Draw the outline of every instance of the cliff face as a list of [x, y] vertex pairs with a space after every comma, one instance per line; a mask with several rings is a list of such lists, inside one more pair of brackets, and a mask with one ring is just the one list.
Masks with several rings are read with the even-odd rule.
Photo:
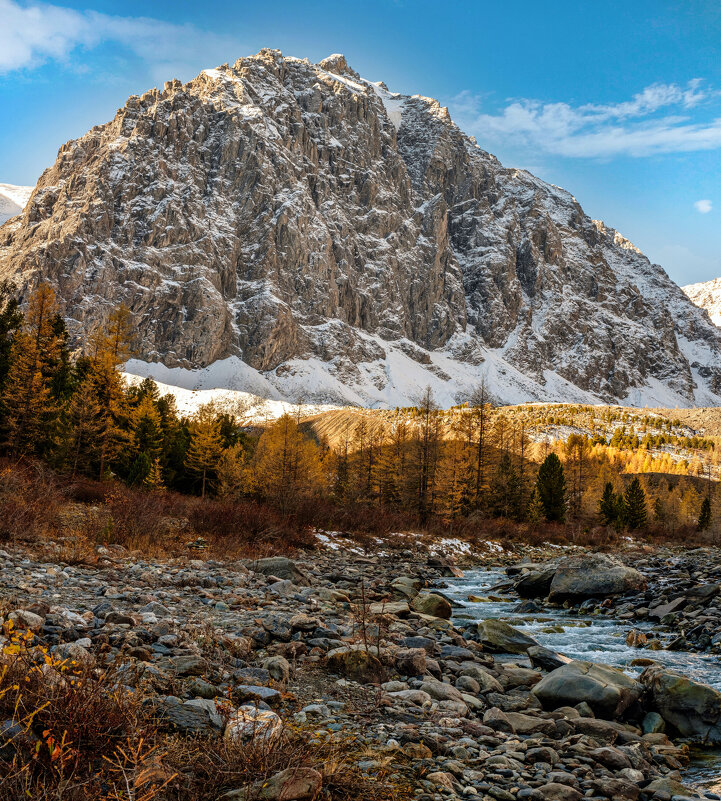
[[708, 312], [711, 321], [717, 326], [721, 326], [721, 278], [717, 278], [705, 282], [701, 282], [684, 286], [682, 290], [694, 304]]
[[447, 403], [485, 376], [498, 400], [624, 400], [631, 403], [715, 403], [721, 400], [721, 334], [668, 277], [618, 234], [589, 219], [571, 195], [522, 171], [506, 169], [459, 130], [435, 100], [394, 94], [359, 77], [339, 55], [315, 65], [266, 50], [232, 65], [206, 71], [185, 86], [176, 81], [129, 100], [112, 121], [61, 147], [55, 166], [45, 171], [23, 213], [0, 228], [0, 276], [11, 276], [28, 288], [40, 280], [51, 280], [62, 299], [72, 334], [79, 337], [122, 301], [132, 310], [142, 345], [141, 358], [171, 367], [199, 368], [230, 357], [236, 373], [284, 394], [361, 403], [400, 403], [426, 383], [442, 389]]

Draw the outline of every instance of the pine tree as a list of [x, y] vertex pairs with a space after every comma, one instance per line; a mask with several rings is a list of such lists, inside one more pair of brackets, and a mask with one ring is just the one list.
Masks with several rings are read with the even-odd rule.
[[706, 495], [701, 505], [697, 526], [697, 531], [704, 531], [710, 528], [712, 520], [712, 516], [710, 499], [708, 495]]
[[143, 483], [146, 488], [155, 492], [163, 491], [165, 488], [160, 460], [158, 457], [152, 463], [151, 467]]
[[559, 458], [555, 453], [550, 453], [543, 462], [538, 473], [536, 485], [543, 506], [546, 519], [550, 522], [564, 522], [566, 513], [566, 493], [564, 471]]
[[618, 519], [619, 509], [618, 498], [611, 482], [606, 482], [602, 496], [599, 502], [599, 514], [604, 524], [610, 526], [615, 525]]
[[627, 527], [631, 530], [635, 530], [645, 527], [647, 520], [647, 514], [646, 495], [637, 475], [631, 482], [626, 490], [624, 497], [624, 506], [625, 508], [624, 521]]
[[205, 497], [208, 479], [209, 475], [213, 473], [217, 466], [222, 450], [222, 444], [218, 422], [212, 410], [206, 407], [200, 407], [190, 427], [191, 437], [185, 461], [187, 469], [201, 478], [201, 497]]
[[98, 471], [102, 447], [110, 421], [104, 409], [99, 402], [91, 381], [86, 378], [75, 391], [66, 410], [64, 430], [65, 452], [65, 461], [73, 476], [79, 471], [87, 474]]

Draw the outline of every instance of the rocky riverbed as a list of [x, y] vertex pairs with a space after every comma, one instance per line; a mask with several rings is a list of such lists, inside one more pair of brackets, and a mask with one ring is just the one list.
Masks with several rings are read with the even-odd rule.
[[[459, 569], [419, 548], [370, 557], [341, 549], [230, 563], [200, 558], [151, 562], [112, 548], [102, 548], [95, 564], [69, 565], [40, 560], [20, 550], [0, 551], [0, 587], [6, 624], [28, 632], [51, 653], [96, 668], [110, 661], [123, 664], [123, 682], [153, 707], [160, 725], [189, 738], [271, 737], [284, 723], [313, 729], [317, 737], [355, 738], [365, 749], [357, 767], [370, 778], [382, 768], [421, 801], [460, 798], [547, 801], [588, 798], [668, 801], [697, 795], [682, 783], [688, 748], [675, 738], [698, 740], [716, 733], [721, 712], [720, 693], [650, 664], [640, 676], [560, 655], [497, 619], [464, 617], [447, 585], [458, 580]], [[230, 785], [214, 798], [278, 801], [323, 797], [323, 765], [318, 765], [301, 780], [281, 772], [262, 788]], [[640, 609], [635, 601], [654, 589], [653, 569], [663, 574], [663, 556], [648, 556], [649, 569], [639, 577], [618, 563], [601, 564], [617, 584], [602, 602], [583, 611]], [[506, 593], [537, 568], [527, 565], [511, 569]], [[582, 606], [593, 596], [582, 599], [567, 595], [559, 603]], [[547, 594], [531, 602], [542, 611]], [[706, 563], [697, 577], [705, 580], [711, 568]], [[683, 571], [693, 555], [680, 557]], [[688, 603], [686, 616], [697, 611]], [[706, 604], [703, 616], [713, 618]]]

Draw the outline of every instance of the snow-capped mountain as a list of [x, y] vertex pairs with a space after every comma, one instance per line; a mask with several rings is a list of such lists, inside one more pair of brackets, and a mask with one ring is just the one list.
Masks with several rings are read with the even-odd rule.
[[12, 276], [27, 288], [42, 280], [53, 282], [63, 302], [71, 332], [79, 338], [123, 301], [132, 310], [141, 346], [128, 370], [186, 388], [224, 386], [270, 397], [391, 406], [410, 403], [429, 383], [442, 404], [454, 403], [485, 377], [497, 400], [605, 401], [644, 405], [721, 404], [721, 333], [666, 275], [618, 233], [587, 217], [572, 195], [521, 170], [507, 169], [462, 132], [435, 99], [397, 94], [360, 77], [339, 54], [315, 64], [265, 49], [257, 55], [204, 72], [185, 85], [176, 80], [128, 100], [112, 121], [61, 147], [55, 165], [46, 170], [24, 212], [0, 228], [0, 276]]
[[721, 278], [717, 278], [709, 281], [696, 283], [685, 286], [681, 288], [694, 304], [707, 311], [713, 323], [718, 326], [721, 326]]
[[34, 187], [18, 186], [2, 183], [0, 183], [0, 226], [9, 219], [21, 213], [28, 201]]

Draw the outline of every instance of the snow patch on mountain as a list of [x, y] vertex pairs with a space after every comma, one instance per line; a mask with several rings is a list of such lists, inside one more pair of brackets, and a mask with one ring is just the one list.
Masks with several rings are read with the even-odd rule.
[[717, 278], [712, 280], [704, 282], [700, 282], [688, 285], [682, 287], [683, 292], [687, 295], [694, 304], [707, 311], [713, 323], [721, 328], [721, 278]]
[[35, 187], [10, 185], [10, 184], [0, 183], [0, 225], [4, 224], [7, 220], [21, 213], [26, 205]]

